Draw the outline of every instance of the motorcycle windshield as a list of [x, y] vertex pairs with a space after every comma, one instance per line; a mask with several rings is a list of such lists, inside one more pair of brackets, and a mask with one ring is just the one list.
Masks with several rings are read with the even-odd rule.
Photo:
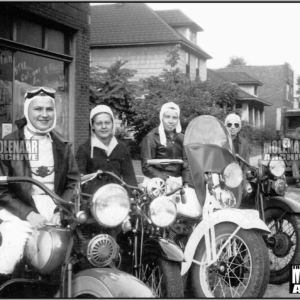
[[207, 172], [217, 173], [219, 174], [223, 172], [226, 166], [235, 161], [233, 146], [230, 134], [222, 122], [213, 116], [203, 115], [205, 116], [200, 116], [194, 119], [188, 126], [185, 133], [184, 144], [190, 167], [195, 189], [199, 200], [202, 206], [204, 204], [205, 196], [205, 178], [204, 173]]

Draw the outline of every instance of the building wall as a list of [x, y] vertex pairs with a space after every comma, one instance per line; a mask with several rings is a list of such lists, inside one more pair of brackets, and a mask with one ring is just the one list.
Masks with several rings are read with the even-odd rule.
[[265, 129], [276, 130], [276, 109], [286, 106], [292, 108], [293, 106], [293, 95], [290, 91], [288, 101], [286, 100], [286, 96], [287, 82], [293, 87], [293, 70], [292, 72], [292, 76], [290, 76], [289, 66], [287, 63], [283, 65], [269, 66], [235, 66], [230, 68], [226, 68], [226, 72], [234, 72], [238, 71], [245, 72], [254, 78], [258, 80], [263, 83], [263, 86], [259, 86], [257, 92], [257, 96], [273, 104], [272, 106], [265, 106]]
[[[175, 45], [162, 45], [160, 46], [152, 46], [130, 47], [100, 48], [102, 49], [91, 49], [91, 65], [95, 65], [98, 64], [105, 67], [109, 66], [118, 60], [127, 60], [128, 62], [125, 66], [130, 69], [136, 70], [138, 71], [132, 79], [133, 80], [137, 80], [153, 76], [157, 76], [162, 73], [163, 69], [167, 68], [165, 61], [167, 57], [167, 50], [172, 48]], [[186, 70], [186, 50], [180, 47], [179, 55], [180, 53], [180, 58], [178, 62], [178, 66], [184, 73]], [[192, 53], [190, 56], [190, 70], [191, 78], [195, 78], [196, 73], [195, 62], [196, 58]], [[202, 59], [200, 63], [201, 65], [200, 72], [202, 81], [206, 79], [206, 61]]]
[[252, 95], [256, 95], [254, 93], [255, 88], [254, 90], [254, 86], [248, 85], [240, 85], [239, 83], [239, 87], [246, 92]]
[[5, 6], [14, 11], [14, 19], [21, 18], [29, 13], [33, 15], [32, 21], [37, 23], [46, 25], [50, 22], [57, 24], [59, 29], [61, 27], [67, 28], [71, 36], [71, 53], [73, 60], [69, 65], [69, 117], [69, 138], [71, 142], [75, 143], [75, 149], [87, 138], [88, 132], [89, 104], [88, 106], [89, 88], [89, 54], [90, 32], [89, 26], [90, 20], [90, 7], [89, 3], [61, 3], [33, 2], [29, 3], [25, 2], [21, 2], [15, 3], [11, 2], [9, 3], [1, 3], [1, 7]]

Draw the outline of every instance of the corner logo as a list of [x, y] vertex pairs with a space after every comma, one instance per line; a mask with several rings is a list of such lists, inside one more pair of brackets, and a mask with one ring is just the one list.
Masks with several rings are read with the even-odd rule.
[[300, 265], [290, 265], [290, 272], [289, 289], [289, 293], [292, 294], [300, 294]]

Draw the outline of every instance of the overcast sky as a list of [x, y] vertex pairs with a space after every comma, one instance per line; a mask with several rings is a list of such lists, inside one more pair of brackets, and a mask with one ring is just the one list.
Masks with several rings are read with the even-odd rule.
[[244, 58], [248, 65], [280, 65], [288, 62], [296, 73], [295, 75], [300, 75], [300, 44], [299, 40], [300, 28], [300, 3], [190, 3], [175, 2], [171, 3], [151, 3], [147, 4], [154, 10], [171, 9], [180, 9], [189, 17], [205, 30], [198, 33], [198, 45], [214, 58], [207, 61], [208, 68], [216, 68], [225, 67], [229, 62], [230, 56], [240, 56]]

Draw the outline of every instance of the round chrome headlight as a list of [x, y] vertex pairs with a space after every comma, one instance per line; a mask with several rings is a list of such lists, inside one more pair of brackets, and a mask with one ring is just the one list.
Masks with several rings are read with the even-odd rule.
[[164, 196], [162, 196], [157, 198], [152, 201], [149, 208], [150, 216], [150, 217], [152, 221], [155, 225], [160, 227], [164, 227], [168, 226], [173, 223], [176, 217], [177, 212], [177, 208], [176, 205], [171, 198]]
[[223, 173], [224, 178], [226, 185], [230, 188], [234, 188], [239, 186], [243, 179], [243, 173], [241, 167], [236, 163], [230, 163], [225, 169]]
[[274, 184], [274, 186], [275, 192], [279, 195], [283, 196], [285, 193], [286, 188], [286, 184], [285, 180], [281, 179], [278, 179]]
[[236, 206], [236, 199], [234, 195], [231, 191], [227, 190], [222, 190], [221, 194], [220, 195], [220, 203], [222, 207], [227, 208], [232, 208]]
[[106, 227], [113, 227], [117, 226], [123, 222], [128, 215], [130, 207], [130, 203], [128, 195], [125, 189], [121, 185], [111, 183], [99, 188], [93, 197], [91, 211], [94, 218], [96, 219], [98, 223]]
[[282, 176], [285, 172], [285, 164], [282, 158], [280, 157], [272, 158], [269, 164], [269, 169], [272, 174], [277, 177], [278, 177]]

